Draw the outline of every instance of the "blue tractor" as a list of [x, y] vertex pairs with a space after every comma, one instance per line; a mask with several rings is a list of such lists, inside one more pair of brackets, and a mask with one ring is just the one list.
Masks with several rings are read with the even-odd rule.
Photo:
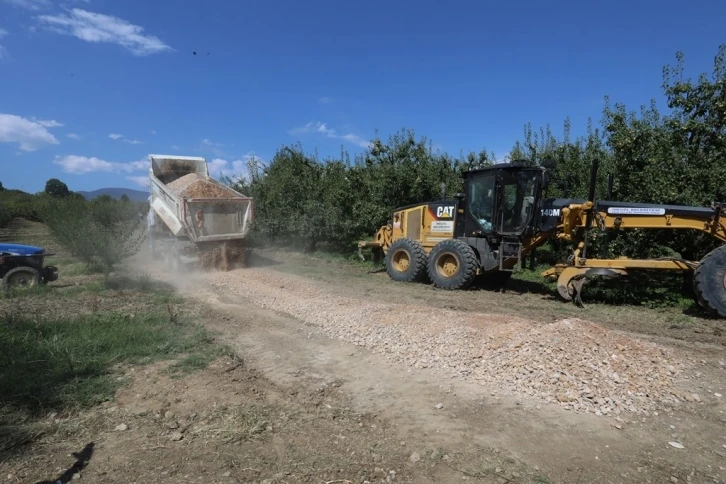
[[30, 287], [58, 280], [58, 269], [54, 266], [44, 266], [44, 258], [51, 255], [45, 252], [43, 248], [34, 246], [8, 243], [0, 243], [0, 278], [4, 287]]

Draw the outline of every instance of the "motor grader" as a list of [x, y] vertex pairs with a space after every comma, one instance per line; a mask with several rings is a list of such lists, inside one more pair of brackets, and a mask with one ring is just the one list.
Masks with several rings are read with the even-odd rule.
[[549, 240], [558, 239], [573, 243], [573, 252], [566, 263], [558, 264], [542, 273], [543, 277], [557, 280], [557, 292], [565, 300], [582, 304], [581, 291], [586, 278], [594, 276], [616, 277], [643, 270], [663, 270], [691, 272], [697, 302], [716, 315], [726, 318], [726, 245], [717, 248], [697, 262], [675, 257], [642, 260], [626, 258], [602, 259], [588, 257], [588, 235], [594, 227], [601, 230], [652, 229], [690, 229], [705, 232], [719, 240], [726, 241], [725, 204], [719, 203], [710, 208], [594, 200], [598, 166], [597, 161], [592, 162], [588, 200], [545, 197], [551, 181], [547, 167], [529, 166], [525, 159], [463, 172], [464, 193], [456, 194], [454, 198], [396, 208], [389, 223], [378, 230], [373, 240], [359, 242], [359, 256], [363, 258], [362, 249], [371, 248], [377, 257], [384, 257], [387, 274], [395, 281], [408, 282], [430, 280], [436, 288], [452, 290], [469, 288], [477, 280], [494, 287], [503, 286], [529, 253]]

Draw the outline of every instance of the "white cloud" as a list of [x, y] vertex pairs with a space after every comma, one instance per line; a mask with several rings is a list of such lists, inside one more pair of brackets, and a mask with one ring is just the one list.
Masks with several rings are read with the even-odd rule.
[[180, 150], [180, 147], [177, 145], [173, 145], [172, 144], [171, 149], [179, 151], [177, 150]]
[[35, 11], [43, 9], [47, 9], [52, 7], [52, 0], [0, 0], [3, 2], [11, 5], [17, 7]]
[[137, 56], [143, 56], [174, 50], [157, 37], [150, 35], [145, 35], [143, 27], [132, 24], [125, 20], [112, 16], [87, 11], [82, 9], [74, 8], [69, 14], [47, 15], [38, 16], [38, 20], [54, 32], [65, 35], [70, 35], [87, 42], [96, 43], [110, 43], [122, 46]]
[[203, 139], [202, 142], [203, 145], [210, 147], [223, 147], [224, 145], [220, 143], [214, 142], [208, 139]]
[[227, 156], [225, 152], [219, 148], [226, 146], [220, 143], [214, 142], [208, 139], [202, 139], [202, 149], [210, 152], [214, 154], [219, 157]]
[[[353, 134], [345, 134], [347, 135], [337, 136], [337, 137], [356, 145], [367, 148], [371, 145], [370, 141], [366, 140], [360, 136]], [[336, 137], [334, 135], [331, 137]]]
[[125, 138], [124, 135], [116, 133], [111, 133], [113, 134], [109, 134], [109, 138], [116, 140], [122, 139], [124, 141], [130, 144], [136, 145], [143, 144], [143, 142], [138, 140]]
[[340, 139], [364, 148], [370, 147], [370, 142], [360, 136], [350, 133], [341, 135], [337, 134], [336, 130], [332, 128], [328, 128], [326, 123], [317, 122], [317, 123], [310, 122], [303, 126], [290, 130], [290, 134], [295, 136], [297, 135], [315, 133], [321, 134], [329, 138]]
[[511, 159], [510, 152], [506, 152], [503, 156], [499, 157], [495, 157], [494, 163], [496, 164], [507, 163], [511, 161]]
[[80, 136], [74, 133], [70, 133], [66, 135], [69, 138], [75, 140], [80, 140], [81, 138]]
[[324, 96], [318, 99], [319, 103], [324, 104], [330, 104], [334, 102], [334, 100], [330, 97]]
[[127, 176], [126, 179], [135, 183], [143, 187], [148, 188], [150, 184], [150, 180], [148, 176]]
[[146, 160], [142, 160], [123, 163], [103, 160], [96, 157], [90, 157], [75, 155], [67, 155], [65, 156], [56, 156], [53, 163], [62, 167], [65, 172], [73, 174], [84, 174], [96, 172], [118, 173], [140, 171], [148, 168], [150, 163]]
[[150, 131], [152, 135], [154, 135], [158, 133], [154, 130], [152, 130]]
[[8, 34], [7, 30], [0, 28], [0, 38], [4, 37], [4, 36], [8, 35]]
[[47, 128], [60, 127], [64, 126], [63, 124], [58, 122], [55, 120], [37, 120], [33, 117], [33, 121]]
[[59, 142], [55, 136], [48, 131], [47, 127], [39, 123], [20, 116], [0, 113], [0, 142], [15, 143], [19, 143], [19, 149], [23, 151], [34, 151], [46, 145], [59, 144]]
[[231, 162], [224, 159], [216, 158], [208, 162], [207, 163], [210, 176], [217, 178], [223, 176], [227, 176], [234, 179], [245, 178], [248, 174], [248, 162], [253, 158], [261, 159], [249, 153]]
[[137, 160], [139, 161], [135, 161], [127, 163], [126, 165], [130, 167], [130, 169], [135, 170], [148, 170], [150, 167], [150, 162], [147, 160]]
[[212, 160], [207, 163], [210, 174], [220, 173], [227, 168], [229, 164], [227, 160], [219, 159], [218, 158]]

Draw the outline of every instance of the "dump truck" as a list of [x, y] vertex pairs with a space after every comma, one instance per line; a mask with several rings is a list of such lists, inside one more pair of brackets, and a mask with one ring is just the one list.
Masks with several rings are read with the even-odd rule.
[[[562, 299], [582, 305], [582, 288], [586, 278], [596, 276], [615, 277], [626, 276], [636, 271], [663, 270], [690, 273], [697, 302], [715, 316], [726, 318], [726, 245], [721, 245], [696, 262], [675, 257], [639, 260], [627, 258], [602, 259], [590, 256], [588, 240], [592, 228], [603, 231], [638, 229], [694, 230], [703, 232], [722, 242], [726, 242], [726, 203], [715, 203], [710, 207], [702, 207], [595, 200], [598, 160], [592, 161], [588, 199], [547, 198], [547, 189], [551, 182], [548, 166], [535, 166], [526, 160], [514, 161], [464, 172], [464, 193], [457, 194], [453, 199], [425, 202], [393, 209], [390, 223], [379, 228], [373, 239], [359, 242], [359, 255], [363, 258], [362, 249], [370, 247], [379, 259], [384, 258], [387, 272], [394, 281], [409, 282], [430, 280], [436, 288], [452, 290], [469, 288], [478, 280], [494, 287], [503, 286], [529, 253], [549, 240], [558, 239], [572, 243], [573, 251], [568, 260], [543, 272], [543, 277], [557, 280], [557, 292]], [[612, 197], [612, 175], [608, 175], [608, 198]]]
[[206, 158], [184, 156], [151, 154], [149, 158], [150, 196], [149, 200], [150, 206], [148, 217], [148, 236], [152, 253], [162, 259], [173, 269], [189, 266], [226, 270], [246, 265], [250, 250], [245, 242], [250, 229], [253, 216], [253, 199], [238, 192], [210, 177]]

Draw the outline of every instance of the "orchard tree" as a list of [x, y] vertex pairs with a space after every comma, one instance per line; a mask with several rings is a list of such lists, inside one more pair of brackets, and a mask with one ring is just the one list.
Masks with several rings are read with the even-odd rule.
[[52, 178], [46, 182], [45, 189], [45, 193], [53, 197], [59, 198], [69, 196], [70, 192], [66, 184], [59, 180], [60, 179]]

